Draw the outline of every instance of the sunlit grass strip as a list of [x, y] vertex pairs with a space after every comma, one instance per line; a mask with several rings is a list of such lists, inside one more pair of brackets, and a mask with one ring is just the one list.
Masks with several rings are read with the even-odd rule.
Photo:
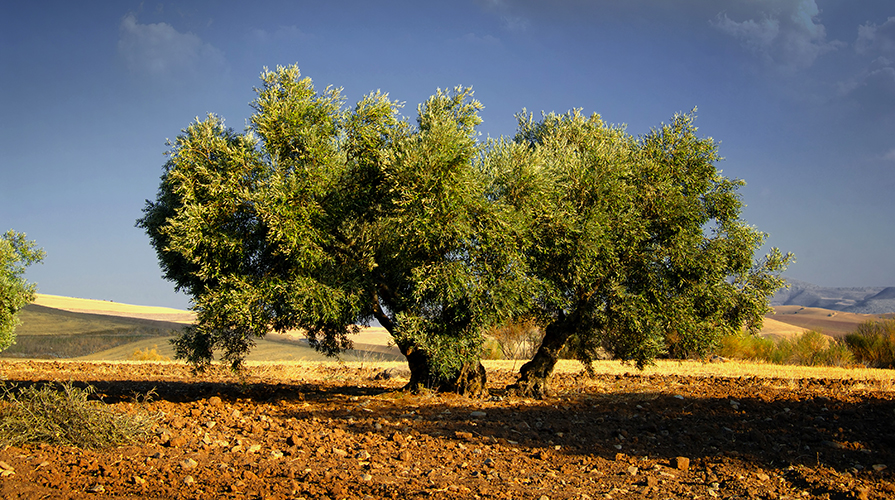
[[[638, 370], [635, 366], [615, 360], [594, 361], [594, 372], [599, 375], [647, 375], [701, 377], [750, 377], [774, 379], [818, 379], [876, 381], [895, 381], [895, 371], [860, 367], [838, 367], [778, 365], [761, 362], [730, 360], [726, 362], [705, 362], [697, 360], [657, 360], [654, 365]], [[391, 368], [406, 368], [406, 362], [377, 362], [373, 363], [321, 361], [281, 362], [250, 362], [245, 363], [253, 375], [261, 375], [268, 380], [314, 380], [323, 370], [340, 368], [383, 370]], [[483, 364], [488, 372], [505, 372], [518, 373], [522, 362], [507, 360], [483, 360]], [[584, 373], [582, 363], [572, 360], [560, 360], [555, 367], [555, 373]], [[581, 381], [586, 382], [585, 376]]]
[[43, 443], [72, 446], [82, 448], [104, 448], [137, 441], [151, 432], [154, 417], [139, 413], [131, 414], [114, 411], [99, 401], [89, 399], [95, 392], [93, 385], [82, 389], [74, 386], [70, 383], [34, 385], [21, 388], [0, 383], [0, 445], [20, 445], [34, 443]]

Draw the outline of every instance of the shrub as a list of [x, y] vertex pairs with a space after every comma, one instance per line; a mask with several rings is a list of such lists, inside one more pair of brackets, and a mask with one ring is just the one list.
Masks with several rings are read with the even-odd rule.
[[848, 367], [855, 365], [855, 357], [851, 350], [844, 339], [837, 339], [831, 341], [827, 349], [825, 350], [822, 364], [826, 366]]
[[755, 361], [761, 361], [777, 364], [784, 364], [810, 366], [848, 366], [854, 363], [855, 357], [846, 342], [832, 339], [816, 331], [808, 331], [803, 334], [792, 339], [784, 338], [777, 341], [744, 333], [726, 336], [721, 339], [717, 354], [723, 357]]
[[501, 346], [497, 340], [487, 336], [482, 346], [482, 359], [489, 360], [498, 360], [505, 359]]
[[726, 336], [721, 339], [717, 354], [723, 357], [747, 360], [770, 361], [772, 352], [777, 348], [773, 340], [749, 334], [744, 332], [738, 335], [730, 335]]
[[795, 338], [793, 345], [793, 350], [790, 364], [809, 366], [815, 366], [819, 365], [824, 356], [823, 354], [826, 350], [829, 342], [828, 338], [816, 331], [811, 330], [804, 333], [800, 336]]
[[89, 399], [95, 392], [93, 385], [82, 389], [74, 386], [70, 382], [61, 384], [32, 385], [21, 388], [0, 383], [0, 445], [18, 445], [30, 443], [43, 443], [73, 446], [83, 448], [103, 448], [136, 441], [150, 433], [155, 418], [141, 413], [129, 414], [114, 411], [99, 401]]
[[140, 361], [171, 361], [170, 357], [161, 354], [157, 352], [157, 345], [153, 345], [152, 349], [148, 348], [148, 347], [143, 351], [139, 349], [135, 350], [134, 353], [129, 356], [129, 360]]
[[498, 345], [502, 354], [502, 359], [528, 359], [532, 358], [539, 347], [544, 337], [544, 331], [531, 321], [516, 321], [494, 328], [488, 332], [488, 336], [492, 338]]
[[852, 352], [857, 361], [867, 366], [879, 368], [895, 368], [895, 320], [888, 320], [880, 322], [868, 321], [858, 326], [855, 332], [846, 335], [845, 342]]

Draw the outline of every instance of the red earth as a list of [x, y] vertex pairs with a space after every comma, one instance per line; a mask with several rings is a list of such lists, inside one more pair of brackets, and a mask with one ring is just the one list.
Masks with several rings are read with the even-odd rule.
[[[503, 388], [514, 379], [509, 371], [489, 372], [490, 398], [473, 399], [447, 394], [410, 394], [399, 390], [406, 379], [382, 377], [383, 369], [326, 365], [309, 367], [302, 381], [278, 379], [270, 367], [253, 367], [242, 379], [225, 370], [195, 376], [185, 365], [17, 361], [0, 361], [0, 375], [7, 385], [69, 381], [81, 386], [92, 384], [103, 402], [117, 411], [158, 415], [153, 434], [144, 442], [99, 451], [43, 444], [7, 447], [0, 452], [0, 496], [8, 499], [79, 498], [131, 498], [372, 499], [383, 498], [642, 499], [712, 498], [771, 499], [895, 499], [895, 393], [887, 382], [633, 375], [558, 374], [552, 382], [557, 395], [541, 401], [506, 397]], [[132, 396], [153, 390], [155, 400], [136, 404]]]

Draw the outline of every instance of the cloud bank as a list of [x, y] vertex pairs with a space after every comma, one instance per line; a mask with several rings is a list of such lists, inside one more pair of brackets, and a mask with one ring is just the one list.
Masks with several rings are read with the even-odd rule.
[[119, 29], [118, 53], [123, 60], [127, 68], [133, 75], [171, 83], [189, 81], [205, 76], [217, 76], [227, 71], [227, 62], [222, 52], [193, 33], [181, 33], [166, 23], [140, 24], [132, 12], [122, 19]]
[[859, 26], [858, 31], [858, 37], [855, 44], [855, 49], [858, 54], [879, 53], [884, 53], [895, 54], [895, 17], [889, 17], [886, 22], [879, 26], [869, 23]]
[[[895, 119], [895, 17], [889, 17], [882, 25], [870, 23], [859, 26], [857, 38], [854, 44], [855, 54], [867, 61], [864, 70], [838, 85], [842, 95], [856, 102], [864, 109], [871, 112], [871, 116]], [[891, 152], [885, 158], [890, 159]]]
[[820, 12], [814, 0], [791, 0], [779, 2], [771, 2], [762, 7], [762, 3], [756, 3], [755, 18], [738, 21], [733, 20], [725, 13], [720, 13], [712, 23], [716, 28], [740, 41], [742, 45], [759, 56], [767, 62], [787, 71], [793, 72], [810, 67], [821, 55], [845, 46], [844, 42], [827, 40], [825, 27], [819, 20]]

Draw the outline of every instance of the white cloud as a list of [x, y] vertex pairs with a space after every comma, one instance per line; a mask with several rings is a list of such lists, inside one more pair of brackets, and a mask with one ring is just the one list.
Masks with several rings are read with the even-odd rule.
[[893, 148], [884, 155], [883, 158], [885, 160], [895, 162], [895, 148]]
[[858, 31], [858, 37], [855, 43], [855, 49], [859, 54], [878, 53], [895, 53], [895, 17], [889, 17], [886, 22], [879, 26], [869, 23], [859, 26]]
[[737, 23], [728, 18], [726, 14], [720, 15], [715, 23], [716, 27], [740, 40], [746, 46], [752, 50], [759, 52], [765, 52], [769, 51], [774, 41], [778, 37], [780, 30], [780, 25], [779, 20], [767, 18], [757, 22], [754, 20], [748, 20]]
[[525, 31], [529, 28], [530, 22], [528, 19], [520, 16], [505, 15], [501, 17], [502, 26], [509, 31], [516, 32], [521, 32]]
[[726, 13], [720, 13], [712, 23], [715, 27], [739, 40], [745, 47], [754, 52], [768, 62], [788, 71], [794, 71], [810, 67], [823, 54], [837, 49], [845, 45], [842, 41], [826, 41], [826, 29], [818, 19], [820, 12], [814, 0], [790, 0], [768, 3], [766, 8], [761, 8], [755, 13], [758, 19], [747, 19], [739, 22], [730, 19]]
[[192, 33], [180, 33], [167, 23], [139, 24], [134, 14], [130, 13], [121, 20], [118, 51], [130, 72], [135, 75], [170, 82], [190, 80], [200, 77], [217, 76], [227, 71], [227, 62], [222, 52], [210, 44], [202, 41], [198, 36]]
[[[895, 53], [895, 17], [890, 17], [881, 25], [869, 23], [857, 27], [858, 34], [854, 46], [856, 55], [863, 56], [866, 65], [864, 69], [848, 79], [838, 84], [840, 96], [856, 104], [872, 118], [895, 119], [895, 61], [892, 57]], [[885, 158], [895, 160], [891, 151]]]

